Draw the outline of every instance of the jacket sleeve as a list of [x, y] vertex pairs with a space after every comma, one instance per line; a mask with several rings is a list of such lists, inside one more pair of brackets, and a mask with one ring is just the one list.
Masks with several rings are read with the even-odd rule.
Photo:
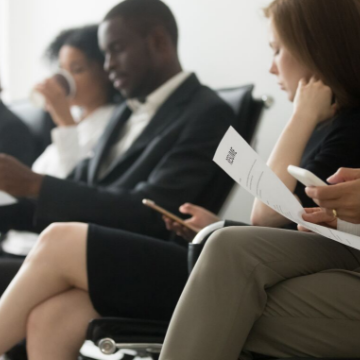
[[[138, 182], [131, 190], [115, 186], [91, 186], [84, 182], [57, 179], [49, 176], [45, 177], [39, 198], [35, 219], [38, 227], [42, 228], [54, 221], [75, 221], [90, 222], [159, 237], [169, 236], [160, 215], [142, 204], [142, 198], [149, 198], [171, 211], [176, 212], [179, 206], [186, 201], [196, 202], [198, 196], [217, 172], [222, 171], [211, 161], [220, 140], [232, 122], [234, 117], [232, 110], [222, 102], [216, 102], [215, 106], [209, 106], [205, 111], [193, 112], [193, 118], [182, 126], [169, 132], [167, 141], [172, 141], [171, 135], [178, 131], [177, 135], [169, 150], [161, 154], [160, 159], [153, 167], [146, 180]], [[156, 140], [153, 148], [146, 149], [143, 155], [146, 159], [146, 151], [156, 151]]]

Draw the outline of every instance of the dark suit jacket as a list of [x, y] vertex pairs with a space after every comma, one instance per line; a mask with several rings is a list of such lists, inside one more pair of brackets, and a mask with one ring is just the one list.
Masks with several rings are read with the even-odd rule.
[[26, 165], [30, 166], [35, 157], [35, 148], [32, 136], [29, 130], [25, 124], [0, 101], [0, 153], [5, 153], [16, 158]]
[[229, 190], [230, 181], [224, 173], [211, 161], [220, 140], [234, 119], [233, 111], [210, 89], [201, 85], [195, 75], [191, 75], [168, 99], [159, 109], [147, 127], [126, 153], [121, 156], [102, 180], [97, 177], [100, 165], [131, 113], [125, 104], [121, 105], [106, 129], [96, 148], [94, 157], [79, 164], [69, 178], [64, 180], [46, 176], [37, 202], [33, 206], [22, 201], [22, 214], [16, 218], [21, 222], [14, 222], [15, 216], [5, 216], [0, 213], [0, 222], [7, 222], [17, 229], [30, 229], [32, 217], [35, 209], [35, 229], [40, 230], [52, 222], [77, 221], [90, 222], [159, 237], [169, 237], [160, 215], [142, 204], [142, 198], [148, 198], [175, 213], [182, 203], [189, 201], [205, 206], [215, 211], [219, 206], [218, 195]]

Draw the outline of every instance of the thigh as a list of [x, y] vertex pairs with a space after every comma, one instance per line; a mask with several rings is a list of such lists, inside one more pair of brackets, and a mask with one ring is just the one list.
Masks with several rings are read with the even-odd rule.
[[276, 283], [270, 279], [272, 274], [277, 283], [278, 281], [331, 269], [339, 269], [352, 270], [360, 266], [360, 251], [352, 249], [334, 241], [316, 234], [289, 230], [260, 227], [229, 227], [216, 232], [211, 236], [201, 255], [199, 262], [203, 268], [208, 264], [211, 268], [215, 264], [220, 267], [224, 266], [228, 269], [231, 264], [235, 265], [233, 281], [237, 281], [235, 271], [247, 278], [253, 276], [255, 272], [260, 272], [269, 277], [269, 282], [264, 286], [269, 287]]
[[103, 316], [141, 317], [147, 319], [160, 319], [169, 320], [178, 299], [188, 277], [187, 268], [187, 249], [175, 244], [133, 233], [94, 225], [90, 225], [88, 234], [87, 257], [88, 280], [90, 297], [96, 310]]
[[265, 310], [252, 329], [246, 343], [245, 348], [258, 353], [282, 357], [291, 356], [306, 356], [340, 358], [354, 358], [360, 355], [360, 344], [359, 340], [360, 326], [360, 275], [357, 271], [337, 270], [330, 270], [315, 274], [296, 278], [282, 282], [267, 290], [268, 298]]
[[[27, 348], [30, 358], [69, 359], [75, 358], [82, 343], [84, 342], [86, 331], [89, 321], [99, 316], [92, 306], [87, 292], [79, 289], [73, 289], [59, 294], [45, 301], [33, 309], [28, 319], [27, 328]], [[47, 341], [43, 341], [46, 337]]]

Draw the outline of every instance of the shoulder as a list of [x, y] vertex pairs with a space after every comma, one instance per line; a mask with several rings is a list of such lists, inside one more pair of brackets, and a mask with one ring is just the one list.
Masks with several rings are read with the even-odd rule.
[[345, 128], [350, 126], [354, 126], [360, 128], [360, 108], [353, 108], [355, 109], [350, 109], [344, 110], [334, 117], [332, 127], [335, 128]]
[[179, 87], [174, 93], [174, 97], [178, 97], [178, 100], [183, 101], [185, 106], [189, 108], [202, 109], [216, 108], [220, 107], [222, 109], [226, 111], [232, 111], [229, 105], [222, 99], [218, 95], [214, 90], [200, 83], [200, 82], [195, 74], [191, 74]]
[[231, 110], [230, 106], [216, 93], [216, 91], [204, 85], [200, 85], [198, 89], [194, 94], [194, 95], [191, 100], [195, 103], [201, 104], [205, 106], [207, 105], [208, 106], [219, 107], [227, 110]]
[[[232, 125], [235, 120], [235, 112], [215, 91], [204, 85], [200, 84], [198, 88], [189, 96], [188, 101], [183, 103], [183, 114], [190, 118], [193, 123], [196, 118], [198, 122], [205, 122], [209, 125], [215, 122], [219, 127]], [[218, 123], [223, 123], [222, 126]]]

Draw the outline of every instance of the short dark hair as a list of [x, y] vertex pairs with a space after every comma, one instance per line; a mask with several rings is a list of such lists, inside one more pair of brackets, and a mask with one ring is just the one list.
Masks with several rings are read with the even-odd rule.
[[97, 35], [98, 29], [98, 25], [88, 25], [81, 27], [68, 29], [61, 32], [59, 34], [48, 46], [45, 53], [45, 57], [52, 61], [57, 61], [59, 54], [61, 48], [65, 45], [71, 46], [76, 48], [82, 51], [89, 60], [95, 61], [103, 64], [105, 60], [104, 54], [100, 49], [98, 43]]
[[265, 10], [265, 15], [272, 20], [280, 38], [289, 51], [324, 82], [331, 87], [340, 108], [355, 107], [360, 107], [360, 42], [360, 0], [274, 0]]
[[156, 26], [161, 26], [165, 28], [176, 48], [177, 47], [178, 39], [178, 30], [175, 18], [169, 7], [160, 0], [125, 0], [114, 7], [108, 12], [103, 21], [111, 20], [117, 17], [122, 17], [133, 22], [143, 35], [147, 34]]
[[[99, 66], [103, 67], [105, 60], [104, 54], [99, 47], [97, 34], [98, 32], [98, 25], [86, 25], [86, 26], [68, 29], [61, 32], [56, 37], [48, 46], [45, 52], [45, 57], [51, 62], [57, 62], [61, 48], [64, 46], [70, 46], [80, 50], [85, 55], [88, 60], [99, 64]], [[115, 89], [109, 80], [109, 102], [116, 103], [122, 100], [120, 93]]]

